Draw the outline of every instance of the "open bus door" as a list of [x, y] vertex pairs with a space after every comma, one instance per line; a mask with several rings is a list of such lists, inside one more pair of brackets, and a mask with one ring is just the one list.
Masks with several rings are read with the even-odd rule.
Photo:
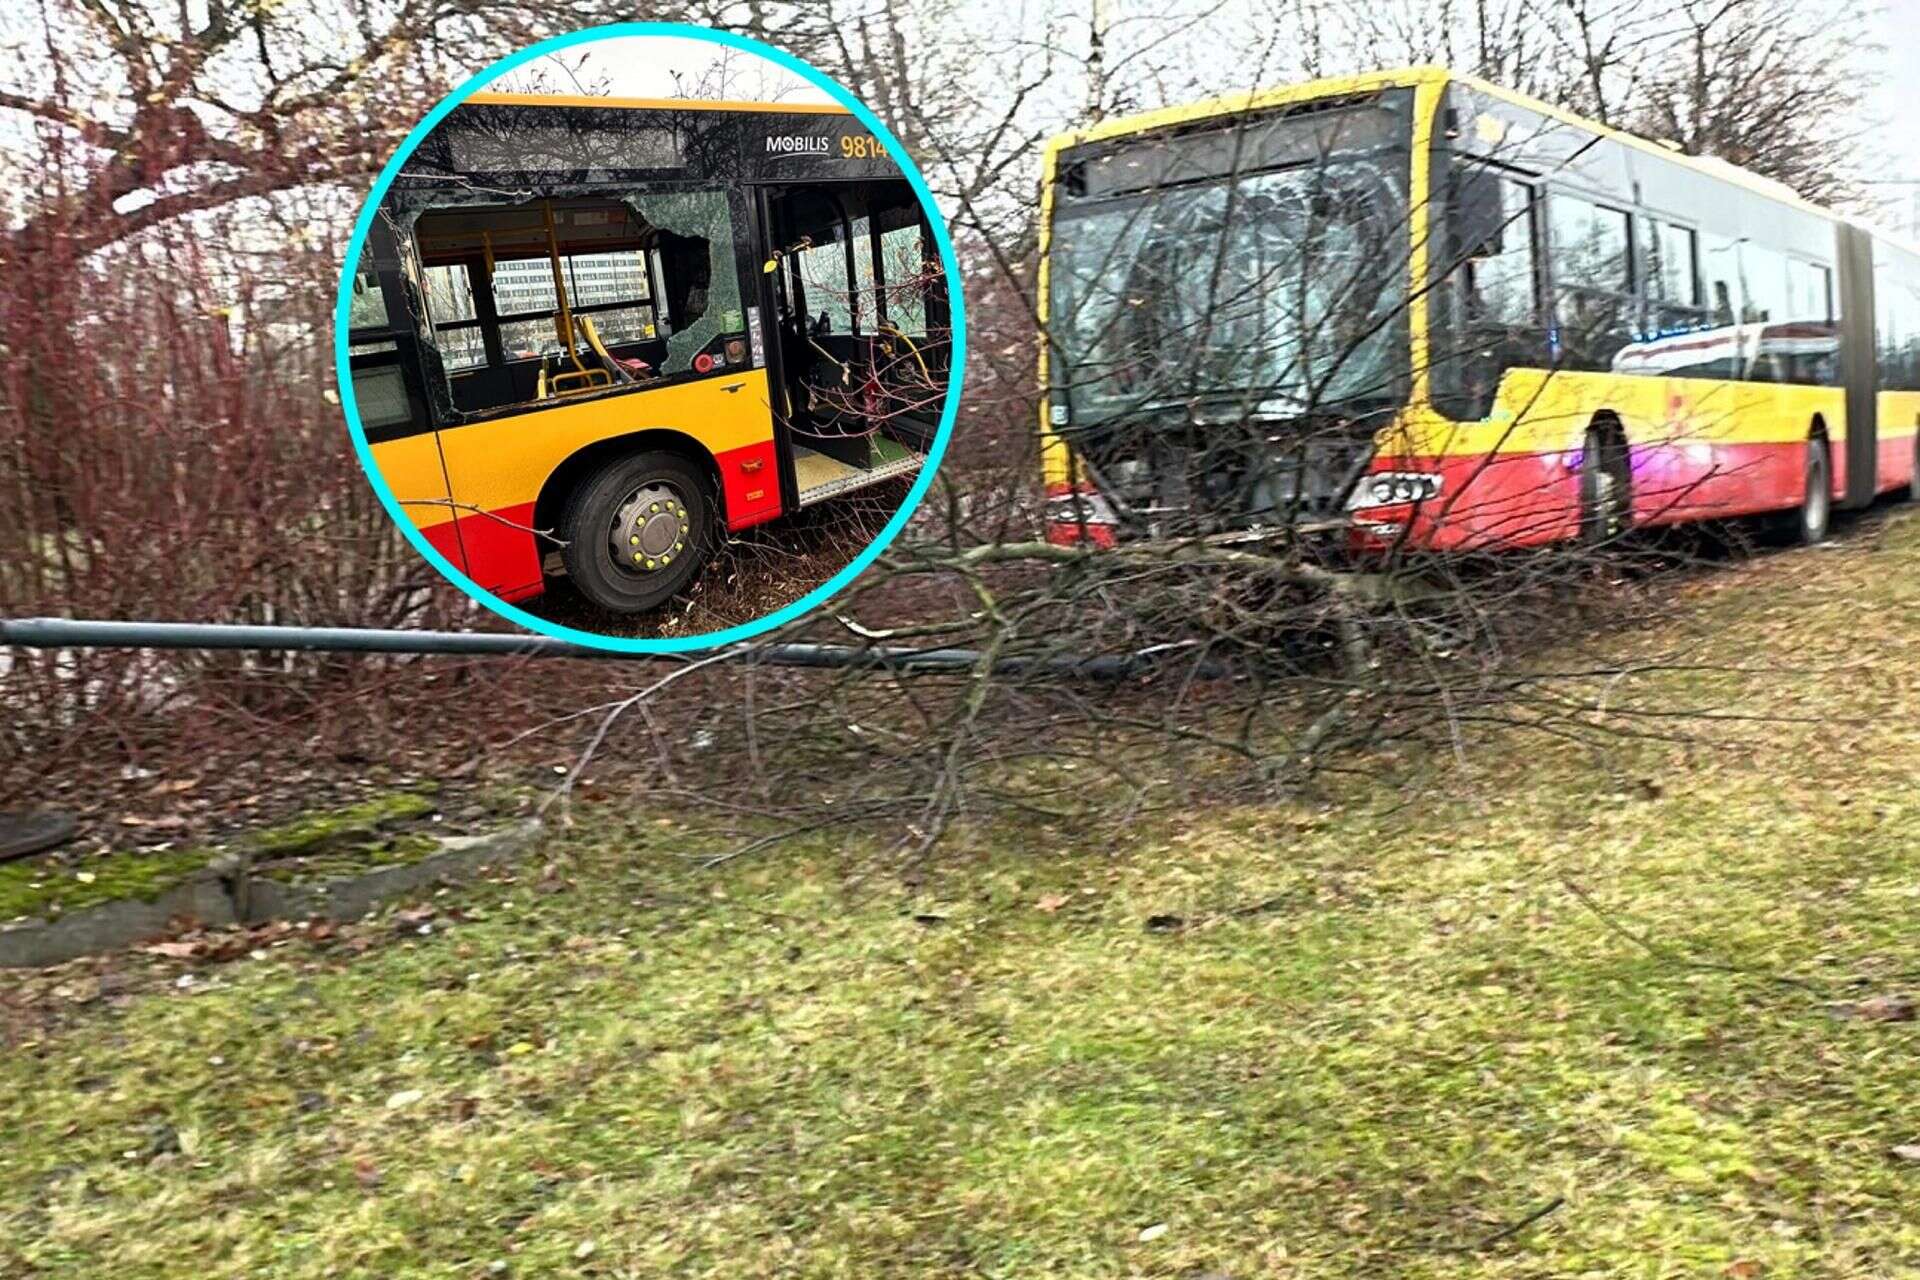
[[422, 337], [415, 317], [420, 314], [418, 265], [384, 216], [375, 217], [352, 284], [349, 305], [349, 372], [361, 427], [379, 462], [379, 471], [408, 517], [433, 547], [464, 572], [468, 567], [422, 379]]
[[[932, 242], [911, 187], [898, 180], [761, 186], [757, 195], [766, 267], [761, 284], [767, 366], [781, 460], [782, 488], [791, 507], [801, 507], [917, 470], [937, 427], [947, 374], [945, 344], [928, 341], [934, 313], [945, 324], [944, 290], [928, 290], [921, 279]], [[913, 277], [896, 265], [897, 288], [888, 287], [888, 259], [914, 265]]]

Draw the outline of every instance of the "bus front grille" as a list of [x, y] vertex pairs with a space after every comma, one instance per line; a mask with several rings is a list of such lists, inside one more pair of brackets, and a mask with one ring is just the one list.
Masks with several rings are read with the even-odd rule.
[[1373, 457], [1373, 430], [1346, 421], [1304, 421], [1195, 425], [1134, 424], [1084, 433], [1074, 444], [1096, 489], [1110, 502], [1121, 527], [1132, 536], [1179, 538], [1258, 529], [1324, 527], [1343, 518], [1347, 497]]

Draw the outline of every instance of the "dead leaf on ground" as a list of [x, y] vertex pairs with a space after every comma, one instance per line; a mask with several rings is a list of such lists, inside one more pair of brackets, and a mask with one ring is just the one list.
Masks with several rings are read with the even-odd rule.
[[1035, 905], [1037, 909], [1046, 914], [1054, 914], [1070, 900], [1064, 895], [1056, 894], [1047, 894], [1038, 899]]
[[1902, 994], [1876, 996], [1854, 1003], [1831, 1006], [1831, 1010], [1835, 1017], [1875, 1022], [1913, 1022], [1919, 1012], [1912, 997]]

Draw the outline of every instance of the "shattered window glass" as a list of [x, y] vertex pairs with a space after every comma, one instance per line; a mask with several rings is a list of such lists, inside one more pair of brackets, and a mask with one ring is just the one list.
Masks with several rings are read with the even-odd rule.
[[664, 233], [660, 247], [662, 284], [670, 326], [661, 373], [667, 375], [690, 370], [695, 356], [717, 336], [745, 329], [734, 257], [734, 235], [727, 195], [720, 191], [702, 191], [629, 196], [628, 203], [648, 224]]
[[1269, 411], [1279, 402], [1302, 405], [1386, 395], [1405, 368], [1403, 329], [1393, 323], [1406, 293], [1405, 195], [1382, 166], [1362, 160], [1251, 176], [1232, 182], [1198, 184], [1096, 206], [1059, 219], [1053, 240], [1053, 334], [1077, 413], [1089, 420], [1208, 396], [1246, 399]]

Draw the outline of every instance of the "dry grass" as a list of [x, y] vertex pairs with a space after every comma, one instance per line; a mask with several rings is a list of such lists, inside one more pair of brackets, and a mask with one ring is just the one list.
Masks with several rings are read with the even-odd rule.
[[1676, 586], [1687, 603], [1663, 633], [1607, 640], [1621, 654], [1712, 636], [1714, 661], [1743, 670], [1654, 672], [1611, 689], [1617, 705], [1764, 717], [1688, 721], [1685, 736], [1618, 744], [1608, 755], [1506, 735], [1469, 739], [1467, 760], [1381, 759], [1376, 777], [1300, 803], [1197, 813], [1118, 831], [1036, 823], [967, 830], [940, 864], [905, 877], [859, 841], [823, 837], [706, 873], [689, 865], [716, 837], [670, 815], [600, 813], [550, 851], [556, 871], [470, 893], [425, 936], [412, 916], [366, 953], [293, 941], [176, 986], [176, 966], [133, 964], [122, 993], [89, 1000], [0, 1063], [0, 1271], [42, 1276], [146, 1276], [517, 1275], [1716, 1277], [1900, 1277], [1920, 1270], [1920, 1168], [1892, 1151], [1920, 1140], [1920, 1023], [1861, 1016], [1920, 984], [1913, 765], [1920, 748], [1920, 519], [1903, 514], [1857, 530], [1843, 548], [1779, 555]]

